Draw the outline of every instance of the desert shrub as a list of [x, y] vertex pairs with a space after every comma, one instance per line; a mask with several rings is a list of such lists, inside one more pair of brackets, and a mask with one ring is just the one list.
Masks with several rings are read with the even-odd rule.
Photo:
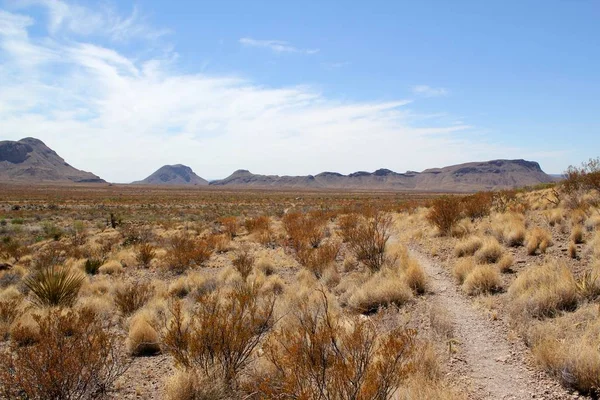
[[397, 328], [387, 334], [380, 334], [371, 322], [357, 318], [342, 320], [331, 312], [325, 295], [323, 295], [323, 304], [316, 309], [303, 302], [294, 313], [290, 323], [273, 333], [265, 345], [264, 358], [268, 363], [267, 371], [254, 379], [247, 390], [255, 394], [257, 399], [291, 398], [304, 399], [316, 399], [321, 398], [366, 400], [371, 399], [390, 400], [399, 386], [407, 377], [413, 366], [412, 359], [415, 332], [401, 328]]
[[255, 262], [255, 258], [247, 248], [243, 248], [237, 253], [236, 257], [232, 261], [233, 265], [243, 277], [244, 281], [252, 271]]
[[119, 350], [118, 339], [111, 331], [110, 327], [106, 326], [91, 313], [78, 313], [53, 309], [44, 316], [33, 316], [39, 332], [39, 342], [29, 346], [20, 346], [12, 341], [10, 347], [0, 352], [0, 392], [6, 399], [85, 399], [102, 397], [112, 388], [113, 384], [127, 369], [127, 362]]
[[340, 244], [335, 242], [327, 242], [316, 248], [311, 247], [302, 249], [296, 255], [297, 260], [298, 258], [299, 263], [309, 270], [318, 278], [320, 278], [327, 267], [336, 260], [338, 254], [340, 249]]
[[493, 198], [493, 194], [490, 192], [479, 192], [472, 195], [466, 196], [461, 199], [463, 211], [465, 216], [473, 220], [487, 216], [490, 214], [492, 205]]
[[289, 238], [289, 244], [292, 249], [297, 252], [301, 251], [307, 247], [317, 248], [325, 236], [324, 225], [324, 221], [320, 218], [309, 215], [311, 214], [289, 213], [282, 218], [283, 225]]
[[525, 244], [527, 251], [528, 255], [535, 255], [538, 250], [544, 254], [547, 248], [552, 245], [552, 238], [550, 232], [542, 228], [538, 227], [534, 227], [531, 231], [529, 231], [526, 237]]
[[483, 266], [476, 266], [466, 277], [462, 286], [463, 290], [470, 295], [477, 295], [496, 292], [500, 290], [502, 286], [502, 281], [498, 269], [493, 266], [485, 265]]
[[597, 270], [589, 269], [583, 272], [575, 281], [576, 287], [578, 293], [581, 297], [589, 300], [593, 300], [600, 296], [600, 277]]
[[17, 290], [8, 296], [4, 291], [0, 297], [0, 342], [7, 338], [10, 327], [20, 314], [24, 314], [21, 305], [23, 301], [23, 297]]
[[268, 216], [260, 216], [253, 218], [248, 218], [244, 221], [244, 225], [248, 232], [249, 233], [268, 231], [270, 230], [270, 220]]
[[471, 256], [475, 254], [476, 251], [480, 249], [483, 244], [482, 239], [476, 236], [472, 236], [464, 240], [462, 240], [455, 246], [454, 251], [454, 255], [457, 257]]
[[171, 238], [168, 243], [167, 252], [165, 259], [168, 269], [169, 269], [177, 273], [182, 273], [187, 269], [195, 265], [200, 265], [208, 260], [212, 253], [211, 247], [209, 245], [206, 240], [199, 240], [185, 234], [181, 234]]
[[42, 227], [45, 237], [57, 241], [63, 236], [64, 232], [62, 229], [53, 223], [48, 221], [45, 221], [42, 225]]
[[580, 189], [600, 191], [600, 158], [590, 159], [586, 162], [582, 163], [581, 167], [570, 166], [565, 173], [565, 178], [561, 183], [561, 187], [566, 193], [571, 193]]
[[555, 315], [559, 310], [572, 310], [577, 306], [578, 300], [577, 286], [574, 276], [564, 264], [556, 263], [533, 267], [520, 273], [509, 289], [508, 293], [512, 301], [512, 307], [515, 313], [535, 318], [550, 317]]
[[372, 271], [379, 271], [385, 263], [390, 261], [389, 256], [385, 253], [387, 243], [391, 235], [393, 223], [391, 217], [382, 213], [377, 213], [372, 217], [364, 220], [354, 229], [350, 233], [348, 244], [351, 251], [357, 260], [365, 265]]
[[219, 220], [222, 228], [222, 232], [224, 232], [231, 239], [235, 238], [237, 236], [239, 224], [238, 219], [235, 217], [224, 217]]
[[162, 342], [164, 349], [174, 357], [176, 363], [187, 369], [197, 369], [207, 376], [222, 377], [228, 385], [235, 386], [238, 374], [249, 362], [254, 351], [271, 328], [273, 321], [274, 299], [259, 299], [255, 289], [247, 285], [239, 285], [226, 294], [217, 292], [198, 298], [198, 302], [187, 317], [179, 301], [172, 303], [170, 320], [166, 322]]
[[474, 256], [476, 260], [480, 263], [485, 264], [491, 264], [495, 263], [500, 260], [504, 253], [503, 247], [499, 244], [497, 240], [493, 238], [487, 238], [483, 243], [482, 247], [476, 252]]
[[348, 242], [351, 239], [352, 233], [357, 227], [359, 223], [359, 218], [357, 214], [352, 213], [350, 214], [346, 214], [339, 217], [337, 222], [340, 233], [344, 242]]
[[130, 315], [146, 304], [154, 294], [154, 288], [149, 282], [128, 282], [118, 285], [116, 288], [113, 296], [114, 302], [118, 310], [124, 315]]
[[6, 235], [0, 243], [0, 253], [4, 258], [8, 259], [13, 258], [17, 263], [22, 256], [26, 254], [27, 250], [18, 239]]
[[85, 279], [84, 276], [76, 271], [63, 267], [57, 267], [54, 266], [37, 271], [25, 278], [24, 283], [32, 295], [32, 301], [36, 304], [42, 306], [69, 306], [73, 304]]
[[136, 260], [139, 265], [146, 268], [149, 267], [152, 261], [156, 256], [156, 251], [155, 246], [149, 243], [143, 243], [137, 246]]
[[388, 273], [379, 272], [373, 275], [362, 285], [358, 287], [350, 297], [348, 301], [350, 307], [359, 312], [365, 314], [369, 314], [375, 312], [381, 307], [390, 305], [394, 305], [399, 307], [410, 301], [413, 297], [411, 289], [396, 270]]
[[100, 268], [104, 263], [106, 260], [102, 258], [94, 257], [93, 257], [86, 259], [86, 260], [84, 264], [84, 269], [86, 273], [90, 275], [94, 275], [98, 274]]
[[63, 243], [59, 242], [50, 243], [34, 254], [32, 262], [34, 269], [40, 270], [45, 269], [63, 264], [66, 260], [68, 251], [68, 249]]
[[453, 196], [441, 196], [432, 201], [429, 212], [427, 216], [428, 221], [438, 228], [442, 235], [449, 235], [451, 232], [453, 227], [461, 218], [462, 210], [460, 198]]

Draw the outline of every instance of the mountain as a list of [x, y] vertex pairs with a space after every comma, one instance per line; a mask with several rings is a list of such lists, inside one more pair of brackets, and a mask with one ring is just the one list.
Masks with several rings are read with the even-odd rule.
[[422, 172], [408, 171], [404, 173], [398, 173], [385, 168], [370, 172], [361, 171], [346, 175], [334, 172], [324, 172], [317, 175], [299, 176], [257, 175], [245, 170], [238, 170], [225, 179], [211, 182], [214, 186], [268, 187], [344, 189], [440, 191], [471, 191], [505, 189], [552, 182], [553, 178], [542, 171], [538, 163], [524, 160], [494, 160], [485, 162], [474, 162], [439, 168], [428, 169]]
[[53, 182], [66, 183], [70, 182], [83, 183], [104, 183], [105, 181], [92, 173], [79, 170], [70, 165], [54, 151], [48, 147], [40, 140], [33, 138], [25, 138], [18, 141], [0, 141], [0, 181], [35, 182]]
[[160, 168], [144, 180], [133, 182], [133, 184], [171, 185], [208, 185], [208, 181], [196, 175], [190, 167], [180, 164], [175, 165], [166, 165]]

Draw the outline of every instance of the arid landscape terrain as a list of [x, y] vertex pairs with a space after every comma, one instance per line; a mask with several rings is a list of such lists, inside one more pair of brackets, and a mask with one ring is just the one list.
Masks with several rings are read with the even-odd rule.
[[463, 194], [241, 189], [92, 184], [1, 184], [0, 221], [0, 392], [4, 398], [41, 398], [246, 399], [294, 398], [299, 399], [566, 399], [595, 397], [600, 384], [599, 281], [600, 218], [597, 163], [591, 162], [571, 171], [566, 180], [523, 189]]

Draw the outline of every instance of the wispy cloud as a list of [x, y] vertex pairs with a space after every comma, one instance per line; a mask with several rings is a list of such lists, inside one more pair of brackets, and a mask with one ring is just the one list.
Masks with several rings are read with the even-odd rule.
[[[470, 160], [506, 157], [507, 149], [473, 136], [471, 127], [466, 124], [457, 125], [431, 119], [416, 121], [406, 100], [382, 101], [343, 101], [320, 92], [316, 88], [300, 85], [274, 87], [229, 75], [209, 75], [198, 72], [181, 73], [172, 54], [135, 57], [94, 40], [94, 36], [82, 36], [79, 26], [66, 22], [75, 14], [96, 15], [88, 9], [74, 11], [68, 3], [60, 2], [67, 7], [54, 16], [53, 31], [44, 37], [29, 35], [28, 31], [36, 21], [24, 8], [19, 13], [0, 12], [0, 129], [3, 139], [19, 139], [26, 136], [40, 137], [76, 167], [95, 172], [107, 180], [121, 182], [136, 180], [148, 175], [161, 165], [179, 163], [188, 164], [202, 176], [223, 177], [241, 167], [257, 173], [304, 174], [332, 170], [347, 173], [360, 169], [369, 170], [385, 167], [397, 170], [418, 169]], [[269, 41], [267, 47], [282, 52], [303, 52], [285, 43]], [[114, 25], [109, 25], [106, 32], [114, 32]], [[517, 152], [518, 157], [526, 157], [527, 153]]]
[[66, 34], [83, 36], [96, 35], [106, 36], [114, 41], [123, 42], [135, 39], [154, 40], [172, 32], [168, 29], [157, 29], [150, 26], [146, 21], [144, 17], [135, 6], [129, 15], [123, 16], [107, 3], [102, 3], [98, 8], [93, 9], [61, 0], [23, 0], [14, 3], [16, 8], [25, 8], [32, 5], [42, 6], [47, 9], [48, 19], [48, 30], [51, 35]]
[[266, 48], [274, 52], [279, 53], [301, 53], [310, 55], [318, 53], [320, 49], [304, 49], [292, 46], [289, 42], [284, 41], [280, 40], [259, 40], [251, 38], [245, 37], [239, 40], [239, 43], [245, 46], [250, 47], [255, 47]]
[[449, 95], [449, 91], [444, 88], [436, 88], [426, 85], [418, 85], [412, 87], [412, 92], [417, 95], [425, 97], [441, 97]]

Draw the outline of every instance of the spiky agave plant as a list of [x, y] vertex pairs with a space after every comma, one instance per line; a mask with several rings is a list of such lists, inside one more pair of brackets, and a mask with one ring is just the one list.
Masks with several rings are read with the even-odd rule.
[[29, 276], [25, 279], [24, 283], [33, 295], [33, 302], [38, 305], [43, 306], [69, 306], [73, 304], [84, 281], [84, 276], [78, 272], [64, 267], [53, 266], [43, 269]]

